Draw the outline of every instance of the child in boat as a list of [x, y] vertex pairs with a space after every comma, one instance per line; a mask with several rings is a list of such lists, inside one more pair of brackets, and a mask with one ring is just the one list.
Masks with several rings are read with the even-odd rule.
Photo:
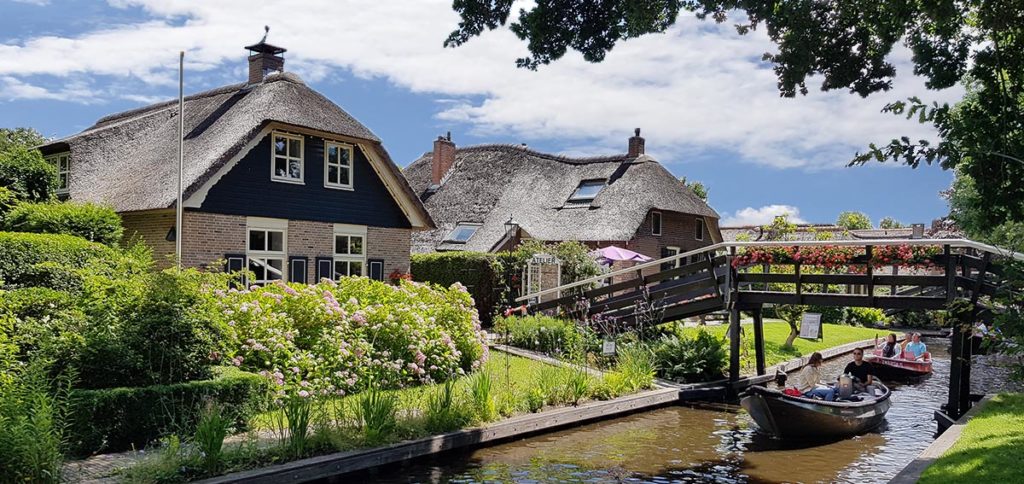
[[827, 401], [835, 401], [835, 389], [827, 386], [817, 386], [822, 381], [821, 368], [823, 358], [820, 353], [815, 352], [809, 357], [808, 364], [798, 374], [795, 383], [796, 388], [807, 398], [820, 397]]
[[906, 345], [905, 350], [907, 352], [912, 353], [915, 359], [921, 359], [927, 351], [927, 347], [921, 340], [921, 333], [914, 333], [911, 337], [912, 341]]

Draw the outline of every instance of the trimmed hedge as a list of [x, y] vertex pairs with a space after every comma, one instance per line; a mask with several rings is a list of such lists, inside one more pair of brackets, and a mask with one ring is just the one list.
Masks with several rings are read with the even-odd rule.
[[112, 208], [90, 203], [81, 203], [67, 202], [65, 203], [22, 203], [17, 205], [7, 214], [4, 224], [5, 229], [12, 231], [72, 235], [111, 246], [119, 245], [124, 231], [120, 217]]
[[457, 282], [465, 286], [473, 299], [483, 325], [491, 325], [499, 300], [499, 289], [501, 285], [501, 275], [496, 272], [494, 266], [495, 257], [491, 254], [465, 251], [455, 251], [424, 254], [411, 254], [411, 273], [415, 281], [433, 283], [447, 287]]
[[167, 385], [158, 385], [145, 387], [90, 390], [76, 390], [72, 392], [71, 421], [68, 434], [70, 452], [75, 455], [86, 455], [100, 451], [109, 452], [140, 448], [155, 440], [172, 433], [192, 435], [201, 409], [209, 401], [217, 402], [235, 421], [240, 428], [267, 406], [270, 394], [269, 379], [231, 367], [219, 367], [214, 379]]
[[[147, 261], [138, 260], [132, 255], [98, 243], [90, 242], [82, 238], [68, 235], [4, 232], [0, 232], [0, 281], [6, 286], [36, 285], [41, 278], [47, 280], [54, 276], [54, 265], [69, 268], [81, 268], [91, 263], [98, 262], [117, 270], [143, 269]], [[44, 263], [46, 267], [36, 267]]]

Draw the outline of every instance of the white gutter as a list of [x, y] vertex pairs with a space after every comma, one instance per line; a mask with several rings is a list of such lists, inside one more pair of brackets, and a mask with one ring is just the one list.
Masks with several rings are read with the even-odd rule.
[[520, 302], [541, 296], [599, 282], [618, 275], [631, 274], [637, 271], [682, 259], [694, 255], [730, 248], [759, 247], [793, 247], [838, 246], [852, 247], [901, 245], [912, 246], [941, 246], [948, 245], [952, 247], [969, 248], [1002, 256], [1024, 261], [1024, 254], [967, 239], [874, 239], [870, 240], [810, 241], [745, 241], [723, 242], [660, 259], [651, 261], [568, 284], [519, 297], [515, 301]]

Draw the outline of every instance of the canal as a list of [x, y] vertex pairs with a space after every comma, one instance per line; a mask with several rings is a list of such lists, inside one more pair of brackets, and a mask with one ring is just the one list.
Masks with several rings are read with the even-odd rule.
[[[884, 424], [870, 433], [841, 441], [809, 444], [782, 442], [759, 433], [750, 417], [736, 406], [710, 409], [675, 406], [601, 422], [467, 452], [453, 453], [339, 478], [337, 482], [429, 483], [538, 482], [721, 482], [725, 483], [798, 482], [886, 482], [933, 441], [935, 426], [931, 416], [946, 399], [949, 367], [948, 340], [928, 341], [934, 360], [934, 375], [916, 384], [893, 385], [892, 407]], [[845, 356], [825, 363], [827, 374], [837, 376], [851, 357]]]

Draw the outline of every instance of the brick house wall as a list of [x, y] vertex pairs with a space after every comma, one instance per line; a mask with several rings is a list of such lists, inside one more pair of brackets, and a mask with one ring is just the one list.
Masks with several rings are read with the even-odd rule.
[[289, 220], [287, 232], [287, 252], [289, 257], [307, 257], [307, 283], [318, 283], [316, 276], [316, 257], [333, 257], [334, 229], [331, 223], [296, 220]]
[[[697, 240], [696, 235], [696, 222], [699, 216], [674, 212], [662, 211], [662, 234], [658, 236], [653, 234], [652, 217], [650, 211], [632, 239], [626, 243], [626, 248], [657, 259], [662, 257], [662, 249], [669, 246], [678, 247], [684, 252], [713, 244], [713, 238], [708, 226], [704, 226], [703, 240]], [[658, 272], [660, 268], [655, 267], [644, 270], [645, 275], [652, 274]]]
[[216, 214], [207, 212], [191, 211], [186, 211], [183, 215], [182, 264], [187, 267], [205, 267], [215, 261], [224, 259], [226, 254], [244, 254], [246, 250], [247, 233], [245, 216]]
[[383, 273], [385, 280], [394, 271], [405, 273], [410, 273], [411, 229], [373, 227], [369, 226], [367, 230], [367, 259], [384, 259], [384, 269]]
[[128, 212], [120, 214], [124, 228], [123, 245], [127, 245], [137, 240], [141, 240], [144, 244], [151, 248], [156, 268], [161, 269], [170, 268], [173, 264], [173, 256], [175, 249], [175, 242], [166, 240], [170, 230], [175, 224], [175, 210], [154, 210], [152, 211]]

